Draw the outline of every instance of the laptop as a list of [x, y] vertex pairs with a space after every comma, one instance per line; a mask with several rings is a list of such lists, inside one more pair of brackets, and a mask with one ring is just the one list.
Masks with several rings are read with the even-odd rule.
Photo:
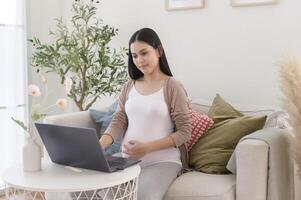
[[43, 142], [50, 157], [53, 162], [59, 164], [75, 167], [88, 169], [106, 172], [112, 172], [125, 169], [125, 168], [140, 162], [140, 160], [133, 160], [128, 158], [109, 156], [105, 156], [105, 154], [99, 143], [99, 140], [97, 136], [96, 130], [92, 128], [73, 127], [49, 124], [41, 123], [35, 123], [35, 125]]

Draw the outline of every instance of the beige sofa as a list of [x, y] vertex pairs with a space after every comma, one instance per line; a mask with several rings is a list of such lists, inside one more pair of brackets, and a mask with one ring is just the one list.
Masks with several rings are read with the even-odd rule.
[[[236, 148], [236, 156], [237, 174], [217, 175], [207, 174], [199, 172], [189, 172], [184, 174], [177, 178], [170, 188], [166, 195], [165, 200], [247, 200], [267, 200], [267, 184], [268, 162], [268, 155], [269, 147], [264, 141], [247, 139], [238, 144]], [[65, 125], [97, 128], [96, 125], [89, 116], [89, 112], [85, 111], [83, 112], [78, 112], [53, 116], [46, 118], [44, 122]], [[273, 109], [260, 108], [252, 106], [233, 106], [247, 114], [269, 114], [267, 122], [267, 126], [285, 128], [286, 124], [284, 117], [279, 117], [279, 112], [275, 118], [275, 113]], [[208, 111], [210, 103], [199, 101], [192, 102], [193, 109], [203, 113]]]

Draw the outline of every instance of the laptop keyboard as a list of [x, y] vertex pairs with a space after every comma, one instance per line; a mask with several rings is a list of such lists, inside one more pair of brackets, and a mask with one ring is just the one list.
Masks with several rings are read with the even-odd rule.
[[108, 156], [106, 158], [108, 163], [109, 163], [110, 166], [121, 166], [126, 164], [127, 162], [127, 158], [120, 157]]

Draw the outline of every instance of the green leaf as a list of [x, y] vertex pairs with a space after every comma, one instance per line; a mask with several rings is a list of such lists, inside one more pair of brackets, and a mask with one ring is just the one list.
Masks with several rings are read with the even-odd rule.
[[25, 123], [12, 117], [10, 118], [16, 123], [27, 132], [28, 131], [28, 127], [24, 124]]

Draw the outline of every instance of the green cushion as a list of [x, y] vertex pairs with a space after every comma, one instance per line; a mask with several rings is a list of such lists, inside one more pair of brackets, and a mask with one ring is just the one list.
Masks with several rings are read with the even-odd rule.
[[212, 174], [224, 174], [229, 172], [226, 168], [227, 163], [237, 144], [240, 139], [244, 136], [263, 128], [266, 120], [266, 116], [245, 116], [234, 108], [228, 103], [223, 100], [220, 95], [217, 94], [213, 102], [208, 114], [215, 122], [214, 126], [195, 144], [190, 152], [190, 166], [196, 170]]
[[228, 119], [232, 119], [238, 117], [244, 116], [243, 114], [238, 111], [231, 105], [227, 102], [218, 94], [216, 94], [216, 96], [213, 101], [211, 106], [208, 112], [208, 116], [212, 118], [214, 121], [214, 123], [217, 123]]

